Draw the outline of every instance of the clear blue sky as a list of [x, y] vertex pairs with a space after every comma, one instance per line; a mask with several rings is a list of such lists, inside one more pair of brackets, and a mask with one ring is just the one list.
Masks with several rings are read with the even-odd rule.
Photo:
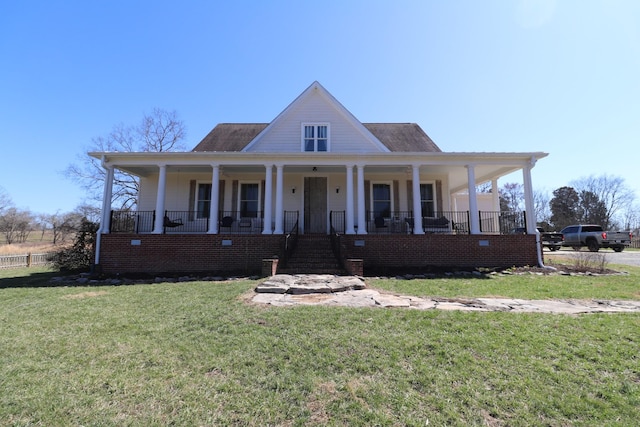
[[187, 146], [195, 146], [218, 122], [269, 122], [316, 79], [362, 122], [417, 122], [444, 151], [544, 151], [551, 154], [533, 168], [534, 189], [551, 191], [583, 176], [606, 173], [621, 176], [640, 198], [640, 27], [640, 2], [633, 0], [440, 0], [206, 1], [110, 1], [4, 1], [0, 7], [0, 182], [17, 206], [39, 213], [73, 210], [84, 199], [81, 190], [60, 173], [90, 146], [92, 138], [108, 134], [115, 124], [136, 124], [155, 107], [177, 111], [187, 128]]

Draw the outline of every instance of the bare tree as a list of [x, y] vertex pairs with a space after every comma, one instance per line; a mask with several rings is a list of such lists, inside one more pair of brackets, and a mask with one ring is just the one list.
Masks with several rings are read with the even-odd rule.
[[33, 224], [34, 218], [31, 212], [12, 207], [5, 210], [5, 211], [0, 217], [0, 233], [4, 234], [6, 244], [19, 243], [24, 243], [27, 239], [30, 233], [34, 228]]
[[67, 213], [59, 213], [43, 216], [43, 219], [48, 225], [53, 234], [53, 245], [63, 243], [68, 240], [67, 239], [78, 231], [84, 217], [80, 212], [69, 212]]
[[523, 211], [524, 197], [524, 189], [522, 184], [518, 183], [505, 183], [499, 191], [500, 202], [501, 210], [514, 213]]
[[551, 226], [551, 221], [550, 198], [547, 191], [538, 191], [534, 190], [533, 193], [534, 209], [538, 225], [543, 227], [547, 231]]
[[[176, 111], [170, 112], [157, 108], [149, 115], [145, 115], [139, 125], [135, 126], [116, 125], [108, 135], [94, 138], [91, 145], [86, 151], [107, 152], [111, 151], [128, 152], [160, 152], [184, 150], [183, 140], [186, 134], [185, 125], [179, 120]], [[66, 176], [80, 185], [86, 192], [88, 199], [96, 204], [102, 199], [102, 193], [104, 186], [105, 172], [101, 165], [100, 160], [90, 157], [84, 153], [78, 158], [76, 163], [69, 165], [65, 171]], [[137, 177], [129, 173], [116, 170], [114, 176], [112, 203], [122, 209], [128, 209], [136, 206], [139, 189], [139, 181]]]
[[0, 187], [0, 215], [5, 210], [13, 205], [12, 199], [3, 187]]
[[603, 202], [604, 212], [601, 225], [606, 229], [613, 226], [617, 219], [617, 215], [623, 213], [623, 211], [631, 206], [635, 200], [635, 196], [633, 190], [626, 185], [623, 178], [605, 174], [600, 176], [593, 175], [575, 181], [573, 185], [578, 192], [589, 192], [596, 196], [595, 200]]
[[622, 213], [622, 228], [625, 230], [631, 230], [636, 238], [640, 229], [640, 205], [635, 203], [628, 206]]

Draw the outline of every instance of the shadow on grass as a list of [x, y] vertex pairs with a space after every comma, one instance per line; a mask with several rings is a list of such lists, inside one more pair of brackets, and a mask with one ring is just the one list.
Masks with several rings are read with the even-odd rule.
[[58, 271], [40, 271], [28, 272], [30, 271], [20, 270], [15, 272], [15, 276], [7, 277], [12, 274], [12, 270], [1, 272], [5, 274], [0, 275], [0, 289], [11, 288], [28, 288], [51, 287], [69, 286], [69, 281], [59, 281], [61, 282], [52, 281], [53, 278], [57, 277], [72, 276], [74, 273], [66, 273]]

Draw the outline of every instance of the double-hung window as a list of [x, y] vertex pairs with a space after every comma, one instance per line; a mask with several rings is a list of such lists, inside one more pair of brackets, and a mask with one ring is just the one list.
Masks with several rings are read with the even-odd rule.
[[434, 188], [433, 183], [420, 183], [420, 196], [422, 213], [423, 217], [434, 217], [436, 208], [435, 205]]
[[258, 216], [260, 200], [260, 189], [258, 183], [241, 183], [240, 188], [239, 209], [241, 217], [246, 217], [257, 218]]
[[393, 207], [392, 204], [392, 200], [391, 185], [384, 183], [373, 183], [371, 188], [372, 196], [374, 218], [381, 217], [386, 218], [390, 218]]
[[303, 134], [302, 149], [306, 152], [325, 152], [329, 151], [329, 124], [313, 124], [305, 123], [302, 130]]
[[210, 215], [211, 197], [212, 184], [208, 183], [200, 183], [197, 190], [196, 197], [196, 204], [195, 208], [196, 212], [196, 218], [209, 218]]

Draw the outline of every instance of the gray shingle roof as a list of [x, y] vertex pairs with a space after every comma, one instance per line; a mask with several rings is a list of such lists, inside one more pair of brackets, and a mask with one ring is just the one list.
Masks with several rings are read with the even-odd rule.
[[[362, 123], [366, 128], [375, 136], [392, 152], [441, 152], [441, 150], [416, 123]], [[238, 152], [251, 142], [259, 133], [267, 127], [268, 123], [223, 123], [218, 125], [192, 150], [201, 152], [222, 151]]]

